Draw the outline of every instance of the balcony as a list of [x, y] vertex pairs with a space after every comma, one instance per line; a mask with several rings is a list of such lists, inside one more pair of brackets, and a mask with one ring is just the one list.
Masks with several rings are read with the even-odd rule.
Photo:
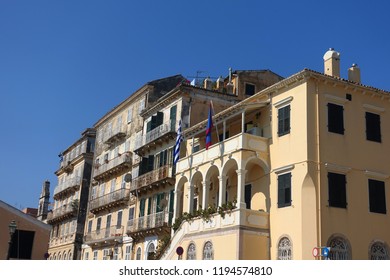
[[71, 194], [80, 189], [80, 184], [81, 186], [82, 181], [80, 176], [76, 176], [78, 177], [75, 177], [68, 179], [61, 183], [55, 188], [53, 197], [54, 197], [55, 200], [59, 200], [62, 197], [67, 196], [70, 194]]
[[49, 247], [53, 247], [63, 245], [72, 243], [76, 242], [78, 238], [76, 237], [84, 235], [83, 234], [83, 229], [84, 225], [78, 224], [77, 226], [77, 230], [74, 232], [67, 234], [65, 234], [61, 236], [57, 236], [50, 238], [49, 245]]
[[110, 160], [108, 160], [103, 163], [94, 165], [94, 176], [93, 178], [97, 181], [98, 181], [105, 178], [114, 176], [130, 169], [132, 165], [132, 158], [130, 153], [128, 152], [125, 153], [114, 158]]
[[162, 143], [176, 138], [176, 132], [178, 124], [175, 120], [170, 120], [164, 123], [138, 138], [135, 143], [134, 152], [140, 155], [142, 155], [147, 151], [153, 148]]
[[73, 202], [66, 205], [64, 205], [56, 209], [55, 209], [48, 213], [47, 220], [48, 224], [55, 224], [73, 217], [76, 216], [78, 209], [78, 202]]
[[97, 198], [90, 200], [89, 205], [89, 211], [95, 214], [103, 210], [108, 209], [122, 205], [126, 205], [128, 202], [130, 198], [130, 191], [131, 190], [122, 188], [122, 189], [117, 190]]
[[[239, 153], [243, 151], [252, 151], [256, 153], [257, 157], [262, 158], [265, 162], [269, 162], [269, 139], [264, 137], [259, 136], [248, 133], [240, 133], [220, 142], [213, 145], [207, 150], [204, 149], [193, 154], [192, 157], [192, 168], [208, 163], [224, 156], [227, 159], [235, 153]], [[188, 156], [179, 160], [176, 166], [176, 173], [182, 172], [188, 170], [190, 166], [191, 161], [189, 156]]]
[[174, 183], [174, 178], [172, 178], [171, 173], [171, 165], [165, 165], [155, 170], [151, 171], [136, 178], [134, 178], [130, 189], [133, 194], [137, 191], [146, 191], [155, 187], [162, 185], [168, 184], [173, 185]]
[[108, 145], [111, 146], [112, 144], [125, 138], [127, 134], [126, 135], [127, 129], [127, 125], [121, 125], [113, 128], [109, 131], [106, 131], [103, 135], [103, 142]]
[[101, 229], [87, 233], [84, 237], [84, 241], [87, 245], [92, 246], [96, 246], [108, 244], [122, 243], [123, 237], [124, 227], [122, 226], [113, 226], [103, 229]]
[[172, 213], [167, 212], [163, 211], [161, 212], [152, 214], [142, 217], [128, 221], [127, 228], [127, 234], [135, 240], [146, 236], [155, 235], [159, 235], [163, 233], [170, 233], [170, 226], [172, 217]]

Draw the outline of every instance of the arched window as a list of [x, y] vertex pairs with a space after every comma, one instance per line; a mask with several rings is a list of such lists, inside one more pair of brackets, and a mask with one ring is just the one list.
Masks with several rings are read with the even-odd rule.
[[370, 259], [373, 260], [389, 260], [389, 255], [387, 250], [385, 246], [382, 242], [376, 242], [372, 244], [370, 250]]
[[190, 243], [189, 247], [188, 245], [187, 254], [187, 260], [196, 260], [196, 250], [195, 245], [194, 243]]
[[329, 247], [331, 247], [330, 253], [329, 254], [329, 258], [332, 260], [349, 260], [351, 259], [350, 250], [347, 240], [341, 237], [336, 237], [332, 239], [331, 239], [329, 243]]
[[65, 251], [63, 254], [63, 260], [67, 260], [67, 253]]
[[278, 260], [291, 260], [292, 258], [292, 247], [290, 239], [286, 237], [284, 237], [279, 241], [278, 248]]
[[149, 260], [153, 260], [154, 258], [155, 251], [155, 247], [154, 243], [150, 243], [148, 249], [147, 254], [148, 252], [147, 259]]
[[58, 255], [58, 260], [62, 260], [61, 259], [62, 256], [60, 252]]
[[68, 253], [68, 260], [72, 260], [72, 253], [70, 250]]
[[211, 242], [209, 241], [207, 241], [204, 246], [203, 253], [203, 260], [213, 260], [214, 255], [213, 252], [213, 246]]
[[141, 250], [140, 246], [137, 250], [136, 255], [136, 260], [141, 260]]

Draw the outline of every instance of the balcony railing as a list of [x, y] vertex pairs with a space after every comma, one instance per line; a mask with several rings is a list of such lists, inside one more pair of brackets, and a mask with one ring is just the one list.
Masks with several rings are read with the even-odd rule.
[[117, 190], [109, 193], [100, 197], [90, 200], [89, 205], [89, 209], [92, 213], [96, 213], [104, 209], [107, 209], [118, 205], [127, 203], [127, 202], [130, 198], [130, 191], [131, 190], [122, 188], [122, 189]]
[[106, 131], [103, 135], [103, 142], [110, 145], [114, 142], [118, 140], [123, 139], [126, 135], [127, 129], [127, 125], [120, 125], [118, 126], [117, 126], [108, 131]]
[[83, 225], [78, 224], [77, 226], [77, 230], [73, 232], [66, 234], [65, 234], [61, 236], [57, 236], [51, 237], [49, 243], [49, 247], [52, 247], [60, 245], [72, 243], [76, 241], [76, 235], [83, 235]]
[[54, 199], [56, 199], [62, 194], [72, 190], [72, 189], [76, 189], [75, 190], [81, 185], [82, 181], [81, 177], [79, 176], [71, 178], [70, 178], [61, 183], [55, 188], [54, 193]]
[[97, 243], [102, 242], [117, 241], [117, 242], [122, 240], [124, 228], [123, 226], [113, 226], [103, 229], [96, 230], [88, 233], [84, 236], [84, 240], [86, 244]]
[[165, 211], [152, 214], [142, 217], [135, 219], [129, 220], [127, 226], [127, 234], [132, 237], [135, 238], [140, 236], [144, 236], [149, 234], [153, 235], [154, 234], [153, 230], [161, 230], [161, 228], [165, 228], [168, 232], [172, 217], [172, 213]]
[[94, 179], [96, 180], [113, 175], [126, 169], [131, 167], [132, 163], [132, 158], [130, 153], [128, 152], [125, 153], [114, 158], [110, 160], [105, 161], [104, 163], [96, 164], [95, 163], [94, 170]]
[[217, 143], [213, 145], [207, 150], [203, 149], [189, 156], [179, 159], [179, 160], [176, 166], [176, 173], [182, 172], [189, 169], [191, 164], [192, 168], [207, 164], [212, 161], [222, 157], [226, 157], [237, 152], [246, 151], [254, 151], [258, 157], [262, 158], [266, 162], [270, 161], [268, 160], [269, 153], [269, 139], [267, 138], [248, 133], [239, 133], [239, 134], [232, 136], [225, 140]]
[[134, 150], [136, 151], [146, 145], [151, 144], [155, 141], [160, 139], [165, 136], [174, 135], [176, 132], [177, 128], [177, 124], [178, 124], [176, 120], [168, 120], [170, 121], [164, 123], [145, 134], [136, 139]]
[[48, 223], [50, 224], [67, 219], [76, 215], [78, 209], [78, 205], [75, 203], [70, 203], [66, 205], [64, 205], [56, 209], [52, 210], [52, 212], [49, 212], [47, 218]]
[[134, 178], [130, 188], [132, 192], [143, 189], [146, 187], [152, 187], [161, 183], [169, 183], [173, 184], [174, 180], [171, 175], [171, 165], [166, 165], [154, 170], [149, 172], [138, 177]]

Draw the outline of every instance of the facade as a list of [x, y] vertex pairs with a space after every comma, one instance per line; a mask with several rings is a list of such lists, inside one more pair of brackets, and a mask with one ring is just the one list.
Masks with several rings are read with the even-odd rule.
[[130, 189], [132, 176], [136, 176], [132, 170], [137, 170], [142, 158], [133, 153], [136, 139], [142, 132], [143, 120], [140, 115], [142, 111], [186, 79], [180, 75], [173, 76], [149, 82], [142, 87], [100, 119], [95, 125], [97, 137], [90, 194], [88, 205], [88, 215], [85, 226], [83, 252], [83, 259], [129, 259], [132, 252], [132, 238], [126, 234], [127, 221], [134, 219], [134, 206], [137, 197], [130, 193]]
[[81, 259], [81, 249], [83, 238], [84, 228], [87, 211], [88, 196], [91, 174], [96, 132], [93, 128], [89, 128], [84, 131], [79, 139], [64, 151], [61, 154], [61, 160], [59, 169], [55, 173], [58, 178], [58, 184], [55, 188], [53, 197], [54, 201], [52, 209], [47, 216], [47, 223], [52, 226], [48, 251], [50, 260], [77, 260]]
[[[50, 234], [51, 226], [50, 226], [23, 212], [0, 200], [0, 260], [10, 259], [39, 260], [45, 260], [47, 255], [49, 238]], [[16, 230], [10, 240], [9, 226], [13, 221], [16, 221]], [[9, 246], [9, 241], [11, 241], [11, 249]]]
[[[324, 56], [324, 74], [306, 69], [262, 90], [239, 103], [215, 115], [212, 133], [212, 146], [205, 150], [205, 133], [207, 121], [203, 121], [183, 132], [186, 141], [181, 144], [186, 148], [176, 167], [173, 233], [169, 245], [163, 255], [162, 259], [177, 259], [176, 249], [179, 245], [184, 248], [183, 259], [315, 259], [311, 253], [315, 247], [331, 247], [329, 259], [389, 259], [390, 219], [387, 210], [390, 200], [388, 189], [390, 173], [387, 156], [390, 152], [390, 132], [384, 128], [389, 126], [390, 92], [362, 85], [360, 79], [360, 69], [354, 64], [348, 71], [348, 79], [340, 79], [340, 54], [331, 49]], [[200, 144], [199, 149], [194, 150], [191, 145], [194, 141]]]

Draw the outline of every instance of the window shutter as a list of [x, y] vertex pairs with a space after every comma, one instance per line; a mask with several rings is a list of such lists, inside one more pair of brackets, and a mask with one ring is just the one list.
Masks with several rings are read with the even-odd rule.
[[144, 216], [145, 208], [145, 198], [142, 198], [140, 201], [140, 210], [139, 217], [143, 217]]

